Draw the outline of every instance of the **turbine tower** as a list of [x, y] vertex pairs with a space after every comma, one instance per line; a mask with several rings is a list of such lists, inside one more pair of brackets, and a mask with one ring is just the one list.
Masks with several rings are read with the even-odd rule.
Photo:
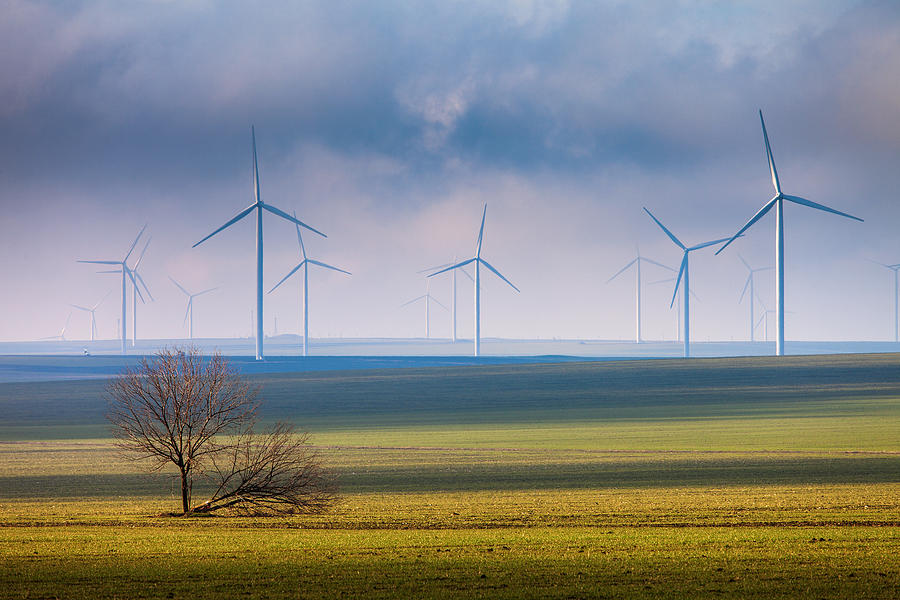
[[280, 217], [325, 237], [325, 234], [300, 221], [277, 208], [263, 202], [260, 196], [260, 190], [255, 137], [255, 130], [251, 125], [252, 149], [252, 190], [254, 202], [220, 227], [193, 245], [195, 247], [237, 222], [252, 212], [256, 210], [256, 253], [257, 257], [256, 282], [257, 301], [256, 318], [256, 360], [263, 360], [263, 341], [264, 337], [263, 328], [264, 319], [263, 314], [263, 210], [268, 211]]
[[[465, 269], [454, 270], [451, 271], [451, 297], [450, 318], [451, 340], [454, 344], [457, 340], [457, 271], [462, 272], [470, 281], [474, 282], [474, 280]], [[457, 261], [455, 256], [451, 262], [418, 271], [418, 274], [426, 273], [442, 269], [454, 265]]]
[[482, 264], [509, 285], [517, 292], [521, 291], [507, 279], [497, 270], [485, 260], [481, 258], [481, 254], [486, 213], [486, 203], [483, 210], [483, 215], [481, 225], [476, 243], [476, 251], [474, 257], [450, 266], [428, 275], [429, 278], [447, 271], [460, 268], [470, 263], [475, 263], [474, 289], [474, 309], [475, 315], [474, 334], [474, 356], [480, 356], [480, 331], [481, 327], [480, 320], [480, 268]]
[[109, 295], [111, 292], [110, 290], [103, 298], [90, 308], [84, 307], [78, 305], [70, 304], [73, 308], [90, 313], [91, 320], [90, 321], [90, 341], [95, 341], [97, 330], [95, 314], [96, 310]]
[[300, 249], [301, 262], [296, 266], [277, 284], [267, 293], [271, 293], [302, 267], [303, 269], [302, 296], [302, 310], [303, 332], [302, 354], [304, 357], [308, 356], [309, 345], [308, 304], [308, 279], [309, 265], [311, 264], [350, 275], [352, 274], [347, 271], [327, 264], [319, 261], [308, 258], [299, 225], [295, 225]]
[[425, 338], [430, 339], [430, 331], [429, 326], [430, 322], [429, 307], [430, 302], [434, 302], [446, 310], [448, 310], [446, 307], [430, 294], [430, 279], [426, 278], [426, 293], [402, 304], [401, 307], [404, 307], [420, 300], [424, 299], [425, 309]]
[[670, 271], [674, 272], [674, 269], [645, 257], [641, 256], [637, 247], [637, 254], [635, 258], [628, 263], [614, 275], [606, 281], [607, 285], [633, 265], [635, 266], [635, 295], [636, 317], [636, 326], [635, 343], [641, 343], [642, 339], [641, 326], [641, 290], [642, 286], [641, 275], [641, 263], [646, 262]]
[[764, 267], [753, 269], [742, 256], [738, 254], [740, 260], [748, 270], [748, 276], [738, 302], [741, 303], [749, 288], [749, 312], [750, 334], [750, 341], [755, 342], [754, 335], [755, 327], [754, 322], [755, 316], [754, 297], [756, 296], [755, 289], [755, 273], [762, 271], [774, 269], [771, 267]]
[[188, 297], [188, 301], [185, 315], [183, 323], [189, 319], [189, 339], [193, 341], [193, 302], [194, 298], [218, 289], [218, 287], [210, 288], [197, 293], [191, 294], [173, 278], [169, 276], [170, 280]]
[[690, 357], [690, 339], [689, 316], [690, 311], [689, 268], [689, 253], [727, 240], [727, 238], [719, 239], [702, 243], [689, 247], [686, 246], [673, 234], [646, 208], [644, 209], [647, 213], [675, 244], [683, 250], [683, 257], [677, 277], [670, 308], [674, 305], [679, 286], [683, 278], [684, 282], [683, 291], [683, 318], [684, 358]]
[[898, 331], [900, 331], [900, 321], [898, 313], [898, 282], [898, 270], [900, 270], [900, 264], [895, 264], [891, 265], [882, 263], [875, 261], [869, 261], [874, 263], [890, 270], [893, 272], [894, 284], [893, 286], [894, 290], [894, 341], [896, 342], [900, 341]]
[[119, 261], [103, 260], [80, 260], [76, 262], [82, 263], [110, 265], [116, 265], [121, 268], [122, 280], [122, 311], [120, 331], [121, 335], [121, 348], [122, 354], [126, 354], [127, 322], [127, 291], [126, 284], [127, 278], [131, 279], [134, 285], [133, 288], [143, 300], [142, 294], [137, 286], [135, 277], [131, 270], [127, 265], [127, 261], [134, 249], [147, 226], [148, 225], [144, 225], [138, 234], [128, 251], [123, 260]]
[[781, 356], [785, 354], [784, 343], [785, 339], [784, 324], [785, 309], [784, 304], [785, 287], [784, 282], [784, 229], [783, 206], [785, 200], [859, 221], [864, 220], [854, 216], [811, 201], [801, 197], [784, 194], [781, 187], [761, 110], [759, 114], [762, 127], [770, 174], [775, 191], [775, 196], [764, 205], [747, 223], [718, 250], [716, 254], [720, 253], [746, 230], [759, 220], [775, 206], [776, 210], [776, 310], [776, 325], [777, 329], [776, 346], [776, 355]]

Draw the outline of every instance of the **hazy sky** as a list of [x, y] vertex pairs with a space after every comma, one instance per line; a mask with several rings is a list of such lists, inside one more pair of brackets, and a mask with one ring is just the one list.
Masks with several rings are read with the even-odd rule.
[[[784, 190], [863, 217], [863, 224], [789, 204], [786, 213], [787, 339], [892, 339], [892, 274], [866, 261], [900, 262], [900, 3], [833, 0], [736, 2], [423, 1], [266, 3], [264, 11], [243, 2], [7, 2], [0, 6], [0, 238], [2, 269], [0, 340], [32, 339], [57, 334], [73, 304], [91, 304], [114, 290], [97, 312], [101, 337], [113, 337], [119, 312], [119, 280], [76, 259], [120, 259], [144, 222], [152, 239], [142, 270], [156, 301], [138, 309], [141, 337], [183, 337], [185, 298], [166, 277], [171, 274], [189, 289], [221, 288], [195, 302], [195, 333], [205, 337], [249, 334], [255, 282], [254, 220], [249, 218], [192, 250], [190, 246], [250, 204], [250, 124], [257, 128], [262, 198], [329, 234], [328, 240], [307, 236], [310, 255], [354, 273], [312, 272], [310, 314], [312, 336], [422, 336], [423, 308], [398, 305], [424, 292], [423, 268], [472, 254], [483, 203], [489, 203], [483, 255], [523, 291], [518, 294], [488, 274], [483, 289], [483, 335], [507, 337], [627, 338], [633, 335], [633, 277], [604, 282], [633, 256], [636, 242], [648, 257], [677, 267], [681, 253], [640, 209], [645, 205], [687, 244], [732, 234], [773, 194], [756, 110], [763, 109]], [[747, 307], [737, 303], [746, 274], [738, 252], [755, 266], [774, 265], [774, 214], [717, 257], [711, 250], [692, 254], [691, 283], [701, 300], [692, 306], [693, 339], [745, 339], [748, 334]], [[299, 261], [294, 227], [269, 214], [265, 218], [265, 282], [268, 289]], [[265, 331], [299, 331], [299, 279], [267, 297]], [[669, 283], [645, 289], [645, 334], [652, 339], [675, 335]], [[460, 334], [471, 336], [472, 284], [460, 281]], [[88, 337], [89, 316], [75, 312], [66, 337]], [[762, 274], [758, 288], [766, 304], [775, 304], [772, 272]], [[432, 294], [449, 305], [449, 279], [433, 281]], [[446, 337], [449, 321], [439, 308], [431, 332]]]

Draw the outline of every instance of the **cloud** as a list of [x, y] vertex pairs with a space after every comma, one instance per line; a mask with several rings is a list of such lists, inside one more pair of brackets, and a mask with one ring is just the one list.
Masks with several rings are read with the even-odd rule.
[[[891, 254], [900, 176], [894, 166], [900, 133], [895, 72], [900, 68], [900, 10], [894, 2], [819, 1], [734, 3], [517, 0], [500, 1], [286, 3], [259, 7], [243, 3], [179, 2], [57, 4], [12, 0], [0, 8], [0, 190], [7, 216], [0, 225], [0, 250], [22, 259], [3, 268], [9, 286], [0, 303], [20, 311], [24, 318], [0, 326], [0, 338], [38, 336], [58, 303], [54, 283], [33, 273], [58, 273], [58, 284], [90, 300], [101, 284], [73, 264], [75, 258], [118, 253], [145, 221], [155, 236], [145, 268], [164, 291], [146, 318], [162, 332], [177, 333], [184, 306], [165, 275], [194, 276], [201, 286], [223, 285], [222, 294], [208, 300], [208, 323], [242, 330], [253, 300], [252, 226], [242, 222], [206, 248], [191, 250], [189, 246], [249, 203], [249, 125], [256, 124], [263, 196], [330, 234], [328, 240], [310, 240], [311, 250], [355, 273], [350, 279], [324, 277], [316, 293], [317, 323], [340, 323], [344, 330], [369, 335], [414, 334], [420, 322], [395, 309], [400, 300], [422, 292], [417, 270], [471, 252], [483, 203], [489, 204], [485, 252], [524, 292], [511, 297], [503, 287], [488, 288], [486, 332], [498, 335], [629, 336], [629, 316], [610, 307], [630, 306], [627, 290], [599, 285], [626, 261], [635, 242], [662, 261], [680, 259], [640, 210], [645, 204], [688, 241], [723, 235], [749, 218], [770, 192], [756, 110], [763, 108], [784, 183], [794, 192], [868, 218], [864, 235], [833, 217], [788, 212], [793, 293], [831, 286], [812, 277], [833, 266], [835, 296], [877, 299], [873, 290], [840, 289], [848, 255]], [[700, 257], [695, 281], [704, 303], [696, 312], [699, 337], [740, 335], [745, 321], [735, 321], [733, 303], [743, 279], [726, 261]], [[266, 282], [296, 261], [296, 241], [289, 225], [266, 217]], [[759, 262], [771, 261], [770, 224], [762, 223], [740, 250]], [[812, 307], [799, 322], [812, 337], [830, 299], [792, 296]], [[287, 328], [297, 313], [290, 289], [268, 300]], [[662, 310], [647, 331], [670, 332], [671, 314]], [[860, 325], [861, 335], [882, 335], [873, 316]], [[823, 239], [848, 239], [847, 246], [823, 243]]]

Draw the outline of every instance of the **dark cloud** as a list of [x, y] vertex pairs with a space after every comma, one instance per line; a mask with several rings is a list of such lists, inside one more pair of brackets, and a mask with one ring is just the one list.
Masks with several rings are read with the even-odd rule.
[[[219, 324], [238, 314], [242, 325], [251, 304], [251, 235], [243, 223], [199, 251], [188, 247], [249, 202], [249, 125], [257, 128], [263, 195], [278, 206], [297, 209], [331, 235], [325, 248], [357, 274], [350, 280], [327, 280], [336, 295], [324, 302], [322, 319], [343, 322], [346, 333], [410, 335], [417, 320], [395, 310], [398, 299], [419, 290], [415, 270], [469, 251], [481, 203], [489, 202], [490, 250], [527, 292], [491, 323], [498, 335], [628, 336], [627, 315], [597, 310], [598, 303], [628, 307], [627, 292], [598, 286], [637, 240], [671, 262], [671, 250], [639, 209], [648, 204], [690, 240], [716, 237], [740, 225], [770, 193], [756, 109], [764, 109], [784, 182], [795, 191], [870, 219], [856, 246], [807, 251], [826, 234], [857, 236], [856, 230], [829, 217], [789, 215], [796, 301], [820, 307], [797, 317], [802, 334], [811, 338], [831, 299], [799, 295], [816, 262], [847, 273], [846, 256], [897, 252], [890, 223], [900, 216], [892, 198], [900, 184], [895, 168], [899, 139], [900, 8], [893, 2], [638, 3], [513, 0], [506, 2], [351, 2], [266, 4], [264, 8], [241, 2], [49, 3], [10, 0], [0, 11], [0, 190], [6, 211], [0, 249], [22, 258], [5, 273], [17, 291], [0, 296], [3, 305], [31, 311], [30, 317], [0, 329], [0, 338], [35, 337], [56, 301], [34, 273], [60, 273], [60, 283], [91, 297], [97, 284], [73, 259], [119, 251], [143, 222], [150, 222], [157, 255], [147, 268], [165, 286], [166, 274], [196, 275], [200, 285], [230, 282], [233, 291], [209, 302]], [[742, 332], [728, 287], [709, 283], [697, 316], [698, 336], [725, 337]], [[267, 280], [295, 259], [290, 228], [267, 220]], [[731, 263], [697, 260], [699, 292], [704, 280], [743, 282]], [[770, 262], [771, 224], [765, 224], [742, 244], [748, 254]], [[179, 326], [161, 305], [148, 321], [174, 336]], [[856, 326], [863, 336], [881, 336], [875, 316]], [[273, 309], [294, 315], [290, 297], [272, 298]], [[565, 302], [579, 307], [572, 310], [534, 313]], [[880, 297], [860, 283], [859, 295], [875, 303]], [[662, 315], [656, 329], [668, 332], [669, 315]]]

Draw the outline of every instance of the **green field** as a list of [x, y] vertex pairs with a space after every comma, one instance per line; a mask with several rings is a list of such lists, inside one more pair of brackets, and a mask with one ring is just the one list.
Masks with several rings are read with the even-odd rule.
[[900, 583], [900, 355], [871, 355], [578, 363], [259, 375], [266, 421], [287, 419], [308, 428], [339, 476], [343, 498], [328, 514], [280, 518], [205, 517], [177, 518], [158, 516], [178, 506], [178, 488], [167, 474], [152, 475], [115, 453], [107, 436], [102, 380], [0, 384], [0, 598], [446, 597], [709, 597], [894, 598]]

